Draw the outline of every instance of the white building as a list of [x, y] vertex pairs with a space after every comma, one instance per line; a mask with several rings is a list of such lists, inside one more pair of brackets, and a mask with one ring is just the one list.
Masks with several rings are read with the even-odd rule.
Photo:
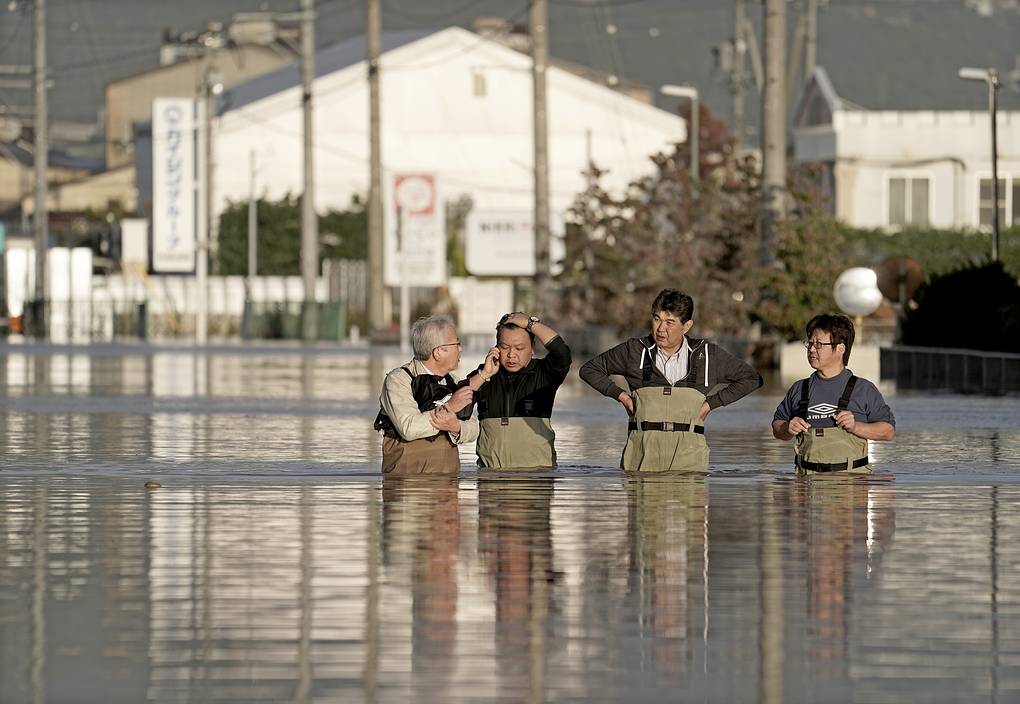
[[[381, 66], [382, 155], [384, 184], [397, 173], [436, 173], [445, 199], [470, 196], [476, 208], [531, 209], [533, 201], [532, 100], [531, 60], [526, 54], [454, 26], [437, 32], [384, 33]], [[548, 120], [551, 204], [554, 213], [562, 214], [585, 185], [584, 171], [589, 155], [600, 168], [609, 170], [604, 183], [617, 188], [653, 171], [649, 156], [687, 138], [682, 118], [553, 65], [548, 68]], [[255, 79], [225, 92], [214, 122], [214, 210], [219, 213], [229, 201], [243, 201], [249, 198], [249, 158], [255, 151], [257, 194], [273, 199], [302, 191], [302, 118], [299, 70], [296, 64]], [[368, 85], [363, 36], [318, 52], [314, 87], [315, 203], [319, 211], [348, 208], [352, 197], [368, 192], [369, 128]]]
[[[816, 68], [795, 114], [793, 125], [795, 159], [797, 163], [819, 166], [824, 185], [832, 197], [835, 216], [853, 226], [894, 230], [910, 226], [944, 228], [990, 227], [992, 222], [991, 133], [988, 111], [870, 110], [840, 98], [823, 68]], [[1020, 112], [998, 112], [998, 171], [1000, 182], [1000, 222], [1003, 227], [1020, 223]], [[985, 87], [974, 83], [973, 90], [983, 96]], [[959, 81], [953, 75], [946, 80]]]

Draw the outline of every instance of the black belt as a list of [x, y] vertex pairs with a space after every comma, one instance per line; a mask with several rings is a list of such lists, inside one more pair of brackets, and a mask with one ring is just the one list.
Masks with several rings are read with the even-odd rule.
[[[847, 462], [837, 463], [820, 463], [803, 460], [798, 457], [796, 460], [796, 465], [801, 468], [812, 471], [821, 472], [827, 472], [846, 471], [848, 468]], [[869, 464], [869, 456], [852, 461], [849, 468], [853, 469], [861, 467]]]
[[[645, 431], [684, 432], [693, 432], [699, 434], [705, 434], [704, 426], [698, 425], [693, 426], [688, 423], [658, 422], [641, 421], [640, 426], [640, 430]], [[628, 431], [632, 432], [639, 429], [639, 424], [633, 420], [628, 423]]]

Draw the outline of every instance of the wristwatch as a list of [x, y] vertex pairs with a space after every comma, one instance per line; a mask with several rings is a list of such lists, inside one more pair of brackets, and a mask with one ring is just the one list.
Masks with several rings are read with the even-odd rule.
[[540, 322], [540, 318], [533, 316], [528, 317], [528, 322], [526, 328], [529, 331], [531, 331], [534, 324]]

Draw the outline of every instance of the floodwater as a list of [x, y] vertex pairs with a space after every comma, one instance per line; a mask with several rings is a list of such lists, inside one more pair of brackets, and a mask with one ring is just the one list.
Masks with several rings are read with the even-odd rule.
[[370, 429], [382, 375], [402, 361], [399, 355], [353, 351], [219, 348], [202, 355], [168, 347], [57, 348], [4, 346], [0, 359], [0, 702], [11, 702], [861, 702], [1020, 702], [1020, 399], [906, 394], [887, 396], [898, 418], [898, 438], [871, 451], [885, 478], [801, 480], [792, 477], [790, 445], [771, 439], [768, 421], [784, 389], [771, 386], [709, 417], [710, 476], [626, 479], [616, 468], [625, 431], [621, 407], [589, 391], [574, 375], [563, 388], [554, 418], [561, 466], [554, 474], [477, 473], [468, 447], [459, 479], [383, 482], [378, 475], [379, 439]]

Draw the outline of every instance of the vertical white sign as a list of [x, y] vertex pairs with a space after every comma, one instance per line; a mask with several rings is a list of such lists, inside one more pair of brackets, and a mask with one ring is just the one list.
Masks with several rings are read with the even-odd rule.
[[399, 286], [403, 283], [410, 286], [431, 287], [445, 285], [447, 277], [446, 258], [445, 208], [440, 196], [436, 177], [432, 174], [396, 174], [387, 183], [384, 243], [385, 247], [385, 261], [384, 282], [387, 286]]
[[196, 235], [195, 230], [195, 136], [194, 103], [191, 99], [171, 98], [156, 98], [153, 103], [152, 139], [153, 151], [153, 228], [152, 263], [154, 272], [190, 272], [195, 270]]

